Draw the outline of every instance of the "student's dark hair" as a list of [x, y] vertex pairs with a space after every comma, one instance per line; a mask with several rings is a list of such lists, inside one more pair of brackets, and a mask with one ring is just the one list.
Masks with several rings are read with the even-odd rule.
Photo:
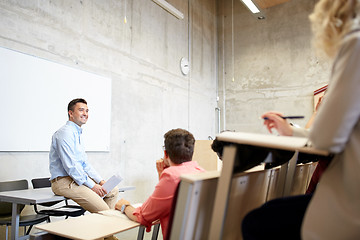
[[231, 145], [231, 143], [230, 142], [226, 142], [220, 141], [216, 138], [215, 139], [211, 145], [212, 150], [217, 153], [218, 157], [222, 160], [224, 146]]
[[85, 99], [81, 98], [78, 98], [71, 100], [68, 105], [68, 111], [74, 111], [74, 108], [77, 103], [82, 103], [87, 104], [87, 101]]
[[194, 148], [195, 140], [193, 135], [189, 132], [183, 129], [173, 129], [167, 132], [164, 136], [164, 143], [165, 149], [168, 155], [173, 163], [178, 164], [185, 162], [191, 161], [192, 159]]

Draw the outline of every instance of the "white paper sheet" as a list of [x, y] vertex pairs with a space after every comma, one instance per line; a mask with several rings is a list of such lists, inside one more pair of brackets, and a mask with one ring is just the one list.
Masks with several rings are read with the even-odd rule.
[[107, 192], [108, 193], [114, 189], [114, 187], [115, 187], [122, 181], [122, 177], [121, 177], [117, 175], [113, 175], [109, 180], [105, 182], [102, 186]]

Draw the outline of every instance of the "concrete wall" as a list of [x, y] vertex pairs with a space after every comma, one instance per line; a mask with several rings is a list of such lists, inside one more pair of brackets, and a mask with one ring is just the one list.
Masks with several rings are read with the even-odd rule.
[[[170, 129], [178, 127], [188, 129], [193, 133], [196, 139], [204, 139], [215, 135], [216, 80], [216, 7], [215, 0], [192, 0], [189, 7], [188, 1], [178, 0], [168, 1], [184, 13], [185, 19], [179, 20], [149, 0], [123, 0], [119, 1], [85, 0], [30, 1], [15, 0], [0, 2], [0, 46], [8, 48], [112, 78], [111, 148], [109, 152], [89, 152], [89, 160], [104, 178], [109, 178], [112, 174], [119, 173], [124, 179], [124, 185], [136, 186], [136, 190], [121, 195], [133, 202], [143, 202], [151, 193], [158, 180], [154, 161], [162, 156], [163, 134]], [[0, 181], [48, 176], [48, 152], [0, 152]], [[187, 76], [183, 76], [180, 71], [180, 57], [189, 57], [191, 64], [191, 73]], [[40, 109], [33, 114], [49, 114], [53, 111], [62, 111], [62, 109]], [[19, 108], [19, 116], [26, 120]], [[127, 23], [123, 22], [126, 15]]]
[[[264, 10], [267, 19], [259, 21], [237, 0], [191, 0], [191, 5], [182, 0], [168, 0], [185, 14], [185, 20], [178, 20], [149, 0], [127, 0], [117, 1], [87, 0], [27, 1], [0, 1], [0, 46], [9, 48], [96, 73], [112, 78], [112, 103], [111, 148], [109, 153], [89, 153], [89, 160], [105, 178], [119, 172], [124, 178], [124, 185], [136, 185], [136, 190], [121, 195], [132, 201], [142, 202], [152, 192], [157, 180], [154, 161], [162, 155], [163, 133], [170, 129], [180, 127], [188, 129], [200, 140], [215, 135], [217, 128], [215, 106], [221, 107], [221, 129], [252, 132], [266, 132], [258, 116], [265, 111], [276, 110], [289, 114], [304, 114], [306, 119], [295, 122], [303, 126], [312, 114], [312, 91], [327, 83], [330, 65], [327, 61], [319, 60], [311, 48], [311, 33], [308, 18], [316, 1], [295, 0]], [[48, 152], [1, 152], [0, 157], [0, 181], [13, 179], [41, 177], [48, 176]], [[179, 65], [180, 57], [189, 57], [191, 64], [191, 74], [185, 77], [180, 72]], [[35, 114], [50, 114], [54, 109], [40, 109]], [[21, 108], [18, 115], [26, 120], [26, 116], [21, 116]], [[128, 20], [124, 24], [125, 14]]]
[[219, 106], [222, 111], [222, 129], [250, 132], [258, 132], [263, 133], [267, 131], [263, 126], [263, 121], [258, 118], [264, 111], [276, 110], [288, 115], [305, 115], [305, 120], [293, 120], [294, 123], [304, 126], [311, 116], [313, 109], [313, 91], [327, 83], [330, 67], [328, 60], [317, 58], [311, 44], [312, 36], [308, 15], [313, 11], [315, 1], [292, 0], [286, 3], [264, 10], [266, 20], [259, 20], [253, 16], [247, 8], [243, 6], [241, 2], [236, 0], [227, 0], [219, 3], [219, 27], [218, 31], [219, 39]]

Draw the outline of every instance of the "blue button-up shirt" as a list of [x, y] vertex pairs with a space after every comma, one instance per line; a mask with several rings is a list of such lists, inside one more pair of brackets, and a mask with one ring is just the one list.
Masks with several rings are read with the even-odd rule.
[[91, 188], [95, 185], [94, 180], [98, 183], [102, 180], [101, 176], [98, 174], [88, 161], [81, 139], [81, 135], [82, 131], [81, 127], [71, 121], [67, 121], [67, 123], [52, 135], [52, 142], [49, 155], [49, 167], [51, 176], [50, 180], [62, 176], [69, 176], [79, 185], [86, 185], [87, 187]]

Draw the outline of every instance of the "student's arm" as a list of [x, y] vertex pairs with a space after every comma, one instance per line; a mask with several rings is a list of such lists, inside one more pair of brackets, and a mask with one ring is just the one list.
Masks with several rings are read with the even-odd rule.
[[158, 177], [160, 180], [161, 175], [165, 168], [169, 167], [167, 166], [166, 165], [163, 158], [162, 158], [156, 161], [156, 168], [158, 173]]
[[[159, 183], [157, 184], [153, 193], [142, 205], [142, 206], [135, 209], [131, 207], [125, 211], [126, 215], [131, 219], [138, 222], [142, 225], [147, 227], [148, 230], [152, 226], [152, 222], [160, 218], [169, 214], [174, 195], [178, 182], [169, 174], [165, 171], [161, 176]], [[121, 210], [122, 204], [126, 204], [129, 202], [120, 200], [116, 205], [116, 209]]]
[[135, 209], [130, 203], [130, 202], [124, 199], [122, 199], [118, 201], [115, 206], [115, 209], [121, 211], [123, 206], [124, 206], [124, 212], [122, 213], [126, 214], [127, 217], [132, 220], [138, 222], [138, 220], [136, 216], [134, 215], [133, 214], [135, 210]]

